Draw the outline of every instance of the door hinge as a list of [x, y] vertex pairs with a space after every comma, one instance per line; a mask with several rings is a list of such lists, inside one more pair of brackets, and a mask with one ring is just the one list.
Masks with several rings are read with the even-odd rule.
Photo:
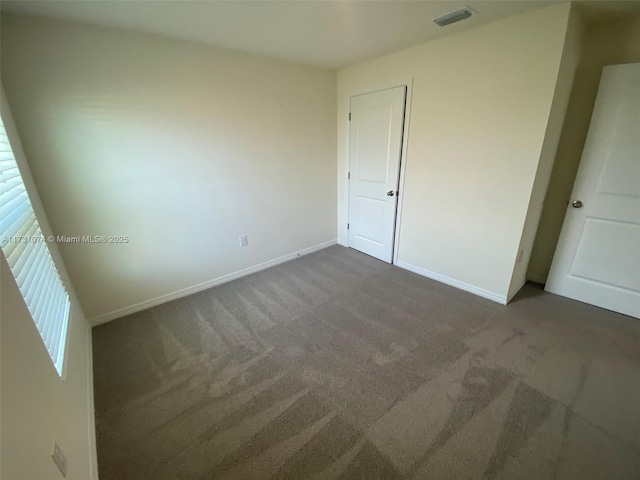
[[350, 172], [348, 172], [348, 178], [350, 181]]
[[348, 117], [349, 121], [351, 121], [351, 112], [349, 112]]
[[350, 226], [349, 222], [347, 225], [347, 229], [349, 230]]

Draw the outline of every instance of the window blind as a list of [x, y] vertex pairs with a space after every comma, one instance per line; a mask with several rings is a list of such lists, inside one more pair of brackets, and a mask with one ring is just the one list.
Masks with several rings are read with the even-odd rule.
[[63, 362], [70, 305], [69, 297], [52, 258], [47, 241], [40, 228], [14, 156], [3, 122], [0, 120], [0, 246], [7, 261], [39, 333], [59, 375], [62, 375]]

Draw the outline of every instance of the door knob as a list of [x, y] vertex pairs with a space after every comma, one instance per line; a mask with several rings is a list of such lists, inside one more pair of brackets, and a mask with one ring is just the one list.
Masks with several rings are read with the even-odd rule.
[[394, 191], [390, 190], [392, 191], [388, 191], [387, 194], [387, 196], [391, 196], [390, 197], [394, 196]]
[[580, 200], [576, 200], [572, 202], [572, 206], [575, 208], [580, 208], [584, 205], [583, 204]]

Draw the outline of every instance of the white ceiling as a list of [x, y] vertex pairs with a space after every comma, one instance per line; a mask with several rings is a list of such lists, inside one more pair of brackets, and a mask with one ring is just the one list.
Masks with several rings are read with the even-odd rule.
[[[331, 1], [298, 0], [294, 1], [259, 0], [255, 1], [131, 0], [34, 1], [23, 0], [2, 0], [1, 5], [4, 11], [59, 18], [106, 26], [157, 34], [329, 68], [339, 68], [494, 21], [498, 19], [558, 3], [552, 0], [537, 1], [521, 0], [460, 0], [431, 1], [421, 0], [353, 1], [349, 0]], [[479, 13], [469, 19], [444, 28], [432, 24], [431, 18], [467, 5]]]

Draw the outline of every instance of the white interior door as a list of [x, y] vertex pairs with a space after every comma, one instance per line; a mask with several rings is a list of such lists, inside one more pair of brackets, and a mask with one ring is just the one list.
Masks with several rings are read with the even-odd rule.
[[390, 89], [351, 97], [349, 210], [349, 246], [389, 263], [392, 261], [395, 224], [405, 105], [406, 87], [398, 87]]
[[568, 209], [546, 287], [547, 291], [636, 317], [640, 317], [640, 63], [604, 67], [589, 131]]

